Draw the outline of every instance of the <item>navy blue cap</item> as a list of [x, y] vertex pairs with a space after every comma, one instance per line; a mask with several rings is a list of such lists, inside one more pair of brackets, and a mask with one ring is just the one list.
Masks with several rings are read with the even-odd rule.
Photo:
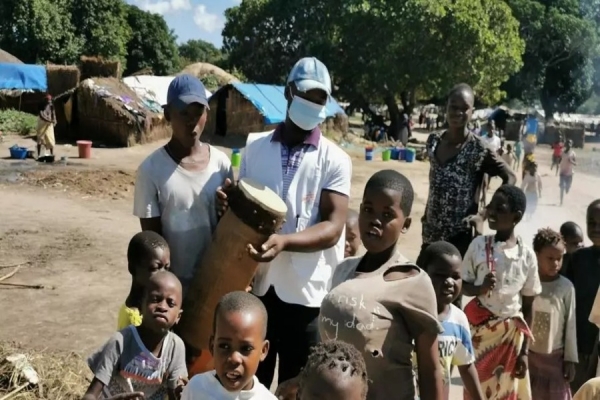
[[193, 103], [198, 103], [208, 108], [209, 108], [208, 101], [207, 92], [202, 82], [195, 76], [187, 74], [177, 76], [173, 79], [169, 86], [167, 94], [167, 104], [171, 105], [180, 110]]

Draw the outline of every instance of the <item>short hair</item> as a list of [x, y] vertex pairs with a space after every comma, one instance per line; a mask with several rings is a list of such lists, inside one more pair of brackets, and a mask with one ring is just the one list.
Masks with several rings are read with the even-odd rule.
[[128, 268], [131, 275], [135, 273], [133, 266], [142, 258], [150, 256], [153, 254], [154, 250], [158, 248], [165, 249], [169, 248], [168, 244], [162, 236], [153, 231], [143, 231], [134, 235], [130, 241], [128, 247], [127, 252]]
[[583, 231], [579, 225], [572, 221], [568, 221], [564, 223], [563, 223], [560, 228], [560, 233], [564, 239], [572, 237], [579, 235], [583, 235]]
[[222, 296], [216, 307], [213, 320], [213, 332], [216, 332], [216, 325], [218, 316], [222, 313], [240, 312], [247, 313], [257, 313], [260, 317], [262, 321], [262, 331], [263, 339], [266, 337], [268, 318], [267, 310], [261, 300], [253, 294], [243, 291], [234, 291]]
[[347, 223], [353, 223], [357, 221], [359, 216], [359, 214], [356, 210], [352, 209], [348, 209], [347, 214]]
[[471, 86], [465, 83], [459, 83], [451, 88], [448, 94], [448, 98], [456, 94], [461, 93], [466, 93], [473, 97], [474, 100], [474, 92]]
[[444, 256], [456, 256], [462, 259], [460, 251], [452, 244], [448, 242], [444, 241], [437, 241], [427, 246], [419, 259], [419, 267], [426, 270], [430, 264], [437, 260], [441, 259]]
[[553, 230], [549, 228], [543, 228], [539, 229], [533, 240], [533, 248], [536, 253], [540, 252], [544, 248], [548, 246], [552, 246], [560, 243], [564, 243], [563, 238], [560, 233]]
[[587, 209], [587, 212], [591, 211], [591, 209], [596, 207], [599, 206], [600, 206], [600, 199], [595, 199], [597, 200], [592, 201], [589, 205]]
[[507, 198], [509, 207], [511, 212], [519, 212], [524, 213], [526, 209], [526, 202], [527, 204], [526, 196], [522, 189], [516, 186], [508, 184], [504, 184], [497, 189], [495, 193], [498, 193], [503, 195]]
[[363, 389], [361, 393], [361, 398], [366, 399], [368, 385], [367, 380], [367, 374], [365, 362], [361, 353], [352, 345], [345, 342], [334, 340], [322, 342], [311, 348], [306, 365], [301, 372], [299, 386], [300, 391], [309, 377], [320, 373], [326, 370], [336, 370], [340, 372], [349, 372], [350, 377], [358, 376], [361, 380], [363, 384]]
[[365, 188], [365, 192], [368, 190], [384, 190], [388, 189], [400, 192], [401, 196], [400, 203], [400, 208], [405, 216], [409, 216], [411, 211], [414, 199], [414, 193], [412, 185], [409, 179], [401, 173], [391, 169], [387, 169], [376, 172], [367, 182]]
[[[179, 295], [183, 297], [183, 291], [181, 282], [177, 276], [171, 272], [162, 270], [164, 271], [159, 271], [152, 275], [149, 280], [147, 285], [144, 289], [144, 298], [146, 299], [149, 292], [156, 286], [164, 279], [170, 280], [176, 283], [177, 288], [178, 286]], [[179, 304], [180, 308], [183, 304]]]

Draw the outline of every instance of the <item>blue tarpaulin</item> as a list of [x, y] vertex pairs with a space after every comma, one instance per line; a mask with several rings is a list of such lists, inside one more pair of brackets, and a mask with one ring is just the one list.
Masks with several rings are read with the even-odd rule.
[[47, 92], [47, 77], [46, 68], [43, 66], [22, 64], [4, 63], [0, 63], [0, 90], [22, 90]]
[[[237, 90], [248, 100], [253, 104], [264, 117], [265, 123], [267, 125], [279, 123], [285, 121], [287, 102], [284, 95], [284, 87], [280, 86], [260, 84], [242, 83], [233, 83], [232, 86]], [[344, 111], [338, 103], [331, 96], [326, 106], [327, 112], [327, 116], [330, 117], [340, 113], [344, 114]]]

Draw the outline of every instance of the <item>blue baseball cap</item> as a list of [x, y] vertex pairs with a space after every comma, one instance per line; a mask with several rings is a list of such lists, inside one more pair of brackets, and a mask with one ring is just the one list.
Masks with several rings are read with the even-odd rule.
[[290, 73], [287, 80], [287, 83], [294, 82], [298, 90], [302, 92], [306, 92], [310, 90], [319, 89], [324, 91], [329, 95], [331, 95], [331, 80], [329, 72], [326, 66], [321, 61], [314, 57], [306, 57], [301, 59], [295, 64]]
[[204, 106], [208, 109], [209, 107], [206, 89], [201, 81], [195, 76], [187, 74], [177, 76], [173, 79], [168, 88], [167, 97], [167, 105], [171, 105], [180, 110], [193, 103], [198, 103]]

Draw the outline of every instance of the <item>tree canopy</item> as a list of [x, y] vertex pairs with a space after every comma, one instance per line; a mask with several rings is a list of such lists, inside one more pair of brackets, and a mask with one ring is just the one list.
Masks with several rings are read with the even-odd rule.
[[223, 62], [224, 55], [221, 50], [217, 48], [213, 44], [200, 39], [192, 39], [179, 45], [179, 55], [189, 63], [202, 62], [218, 65]]

